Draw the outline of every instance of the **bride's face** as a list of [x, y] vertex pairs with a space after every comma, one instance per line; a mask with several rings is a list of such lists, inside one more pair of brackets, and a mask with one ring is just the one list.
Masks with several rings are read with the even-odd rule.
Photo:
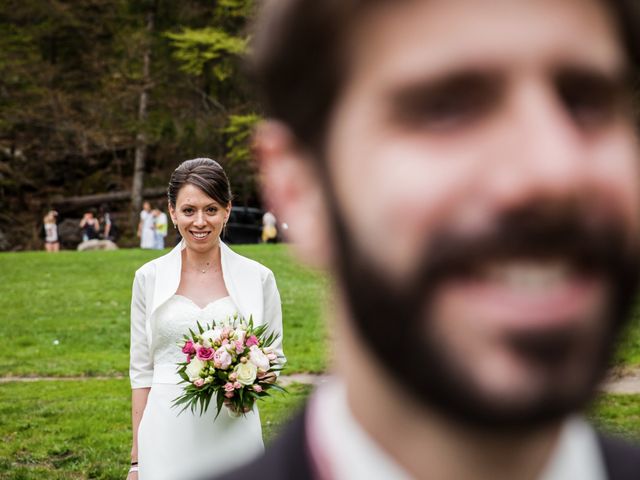
[[221, 232], [229, 217], [231, 204], [222, 205], [193, 184], [186, 184], [178, 192], [175, 208], [169, 206], [171, 217], [185, 241], [186, 247], [200, 253], [207, 252], [218, 245]]

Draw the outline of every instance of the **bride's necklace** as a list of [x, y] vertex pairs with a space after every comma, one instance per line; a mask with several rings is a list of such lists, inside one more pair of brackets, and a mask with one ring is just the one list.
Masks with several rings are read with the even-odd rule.
[[201, 265], [197, 266], [194, 267], [197, 272], [202, 274], [206, 274], [212, 267], [212, 263], [211, 261], [207, 261], [207, 262]]
[[197, 267], [199, 272], [200, 271], [203, 275], [204, 274], [210, 269], [211, 264], [210, 260], [208, 263], [207, 261], [205, 265], [203, 268]]

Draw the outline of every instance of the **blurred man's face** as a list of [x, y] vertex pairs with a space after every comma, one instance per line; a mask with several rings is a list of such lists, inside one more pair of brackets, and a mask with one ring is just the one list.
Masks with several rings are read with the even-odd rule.
[[478, 420], [512, 422], [558, 415], [581, 404], [593, 389], [620, 316], [625, 314], [635, 286], [636, 245], [639, 219], [638, 148], [624, 78], [626, 59], [604, 1], [591, 0], [449, 0], [391, 2], [362, 19], [354, 33], [350, 71], [330, 123], [325, 154], [337, 234], [336, 262], [356, 326], [373, 355], [391, 357], [396, 378], [419, 398]]

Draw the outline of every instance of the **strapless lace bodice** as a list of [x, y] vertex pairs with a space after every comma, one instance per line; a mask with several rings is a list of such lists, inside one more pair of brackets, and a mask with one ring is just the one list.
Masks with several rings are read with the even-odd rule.
[[203, 324], [215, 322], [227, 322], [237, 314], [237, 309], [230, 296], [218, 299], [201, 308], [188, 298], [176, 294], [159, 307], [158, 311], [154, 317], [155, 321], [152, 327], [152, 346], [154, 365], [173, 364], [184, 361], [184, 356], [177, 344], [183, 340], [183, 336], [188, 333], [190, 328], [197, 333], [197, 323]]

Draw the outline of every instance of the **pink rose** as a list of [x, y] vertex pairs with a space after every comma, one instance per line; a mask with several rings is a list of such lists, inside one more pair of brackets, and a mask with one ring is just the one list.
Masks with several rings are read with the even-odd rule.
[[213, 354], [214, 366], [219, 369], [225, 370], [229, 367], [232, 362], [232, 358], [228, 351], [224, 348], [220, 348]]
[[199, 388], [203, 386], [204, 384], [204, 379], [200, 378], [198, 378], [193, 382], [194, 386], [198, 387]]
[[249, 347], [250, 347], [254, 345], [258, 345], [258, 343], [259, 343], [257, 338], [255, 335], [251, 335], [246, 341], [246, 345]]
[[229, 379], [231, 382], [235, 382], [237, 379], [237, 373], [235, 372], [231, 372], [233, 373], [229, 374]]
[[263, 390], [262, 386], [261, 386], [257, 384], [253, 386], [253, 390], [258, 393], [261, 393]]
[[206, 347], [201, 347], [197, 349], [197, 358], [203, 361], [207, 361], [212, 359], [214, 356], [214, 351], [212, 348]]
[[227, 391], [224, 395], [225, 397], [231, 399], [229, 398], [233, 398], [234, 394], [234, 392], [232, 391], [228, 392]]
[[240, 389], [242, 388], [242, 384], [240, 382], [236, 381], [234, 384], [234, 388], [236, 389]]
[[192, 340], [188, 340], [183, 347], [182, 350], [183, 353], [192, 355], [196, 353], [196, 350], [194, 344]]
[[232, 392], [235, 388], [233, 383], [229, 382], [227, 382], [224, 386], [224, 390], [227, 392]]
[[189, 354], [187, 354], [186, 357], [186, 362], [189, 363], [191, 362], [192, 356]]
[[245, 347], [242, 341], [238, 340], [234, 342], [235, 346], [235, 349], [237, 354], [241, 354], [244, 351]]

